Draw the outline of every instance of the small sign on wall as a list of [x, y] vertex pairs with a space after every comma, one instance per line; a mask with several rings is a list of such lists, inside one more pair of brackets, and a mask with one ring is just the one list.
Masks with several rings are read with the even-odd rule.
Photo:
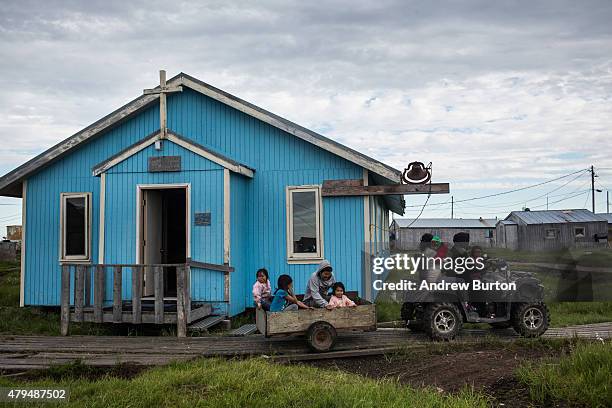
[[148, 172], [174, 172], [181, 171], [181, 156], [159, 156], [157, 157], [148, 157]]
[[211, 213], [209, 212], [196, 212], [194, 216], [196, 226], [210, 226], [211, 224]]

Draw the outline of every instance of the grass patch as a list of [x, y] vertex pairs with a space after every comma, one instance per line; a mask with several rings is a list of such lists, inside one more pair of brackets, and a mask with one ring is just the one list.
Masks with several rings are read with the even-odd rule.
[[401, 308], [401, 304], [396, 302], [390, 301], [376, 301], [376, 306], [377, 322], [384, 322], [400, 320], [401, 316], [400, 315]]
[[563, 327], [573, 325], [599, 323], [612, 321], [612, 302], [560, 302], [548, 304], [551, 315], [551, 327]]
[[0, 307], [7, 306], [14, 306], [19, 304], [20, 278], [20, 266], [19, 262], [0, 262]]
[[[235, 407], [239, 406], [262, 407], [295, 405], [313, 407], [391, 407], [408, 406], [431, 407], [486, 407], [488, 402], [485, 396], [467, 389], [456, 395], [443, 395], [431, 389], [416, 389], [401, 386], [393, 381], [368, 379], [352, 374], [303, 366], [298, 369], [294, 366], [273, 364], [260, 359], [237, 360], [204, 359], [195, 362], [174, 364], [169, 366], [148, 370], [130, 379], [108, 376], [95, 380], [64, 375], [62, 380], [54, 381], [49, 378], [31, 383], [26, 386], [57, 387], [66, 387], [70, 389], [70, 400], [65, 406], [112, 407], [126, 406], [135, 407], [166, 406], [189, 407], [196, 405], [200, 407]], [[15, 386], [21, 383], [0, 379], [0, 386]]]
[[518, 369], [517, 375], [520, 380], [529, 386], [532, 399], [544, 404], [549, 402], [563, 400], [571, 403], [594, 407], [607, 407], [612, 406], [612, 387], [609, 382], [612, 375], [612, 345], [608, 343], [593, 343], [591, 344], [579, 344], [572, 353], [559, 359], [550, 359], [536, 364], [530, 363], [524, 365]]

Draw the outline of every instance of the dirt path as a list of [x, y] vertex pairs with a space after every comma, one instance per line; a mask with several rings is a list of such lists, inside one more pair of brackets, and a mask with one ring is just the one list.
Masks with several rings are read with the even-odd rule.
[[317, 361], [300, 363], [327, 369], [335, 369], [377, 379], [390, 379], [401, 384], [417, 387], [432, 387], [442, 393], [455, 393], [467, 386], [491, 396], [493, 406], [515, 407], [538, 406], [530, 398], [528, 388], [514, 377], [514, 371], [525, 361], [535, 361], [547, 357], [556, 357], [566, 352], [562, 349], [552, 349], [521, 347], [509, 344], [504, 347], [499, 345], [480, 346], [467, 350], [463, 346], [454, 351], [450, 346], [444, 353], [437, 353], [425, 350], [410, 354], [403, 353], [392, 355]]

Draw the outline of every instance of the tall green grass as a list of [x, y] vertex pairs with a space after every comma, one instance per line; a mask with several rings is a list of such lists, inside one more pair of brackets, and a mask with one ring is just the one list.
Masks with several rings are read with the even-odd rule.
[[612, 302], [560, 302], [548, 304], [551, 315], [552, 327], [561, 327], [573, 325], [599, 323], [612, 321]]
[[[284, 407], [295, 406], [312, 408], [337, 407], [487, 407], [487, 397], [467, 389], [457, 395], [443, 395], [432, 389], [416, 389], [402, 386], [389, 380], [374, 380], [335, 370], [325, 370], [306, 366], [280, 365], [258, 359], [228, 361], [219, 359], [205, 359], [189, 363], [182, 363], [146, 371], [132, 379], [108, 377], [97, 380], [75, 379], [69, 376], [59, 381], [44, 380], [26, 385], [37, 387], [66, 387], [70, 389], [70, 402], [64, 406], [75, 407], [146, 407], [161, 406], [184, 407]], [[0, 379], [0, 386], [25, 385]]]
[[578, 405], [594, 407], [612, 407], [612, 343], [596, 343], [594, 344], [578, 344], [573, 352], [569, 355], [556, 360], [549, 360], [542, 362], [526, 364], [518, 369], [517, 375], [520, 380], [529, 386], [532, 399], [541, 403], [548, 403], [554, 401], [563, 401]]

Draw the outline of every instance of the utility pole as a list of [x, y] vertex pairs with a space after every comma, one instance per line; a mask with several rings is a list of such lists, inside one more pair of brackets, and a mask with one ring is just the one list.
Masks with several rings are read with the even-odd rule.
[[595, 185], [594, 187], [595, 179], [594, 167], [595, 166], [591, 165], [590, 170], [591, 174], [591, 178], [592, 202], [592, 212], [595, 213]]
[[451, 219], [455, 218], [454, 217], [454, 196], [451, 196]]
[[546, 198], [546, 209], [548, 212], [549, 208], [549, 198], [547, 193]]

